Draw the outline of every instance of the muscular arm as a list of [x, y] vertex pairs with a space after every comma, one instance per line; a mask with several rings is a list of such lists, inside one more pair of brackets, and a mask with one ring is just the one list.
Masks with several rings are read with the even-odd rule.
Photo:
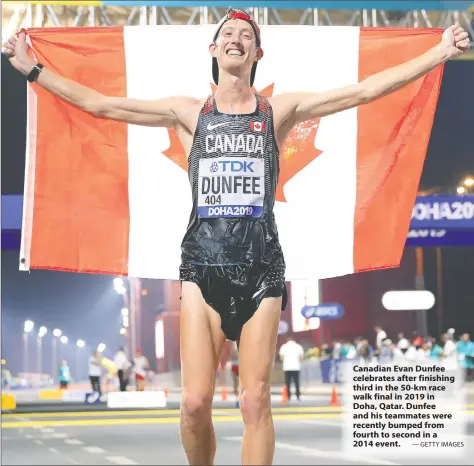
[[281, 121], [285, 122], [284, 126], [289, 125], [293, 126], [297, 123], [329, 115], [361, 105], [369, 103], [393, 92], [411, 83], [431, 71], [450, 58], [442, 47], [434, 47], [422, 55], [405, 63], [388, 69], [373, 75], [356, 84], [322, 93], [313, 93], [303, 92], [283, 94], [275, 99], [275, 107], [281, 108]]

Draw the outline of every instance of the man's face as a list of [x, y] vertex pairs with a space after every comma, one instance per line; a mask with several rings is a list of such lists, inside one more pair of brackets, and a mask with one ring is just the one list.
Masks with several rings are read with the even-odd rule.
[[463, 340], [461, 341], [468, 342], [470, 338], [470, 335], [466, 333], [467, 334], [463, 334], [461, 338]]
[[226, 22], [222, 27], [219, 33], [216, 44], [210, 44], [210, 52], [212, 56], [217, 58], [220, 67], [227, 70], [243, 68], [250, 69], [255, 61], [258, 61], [263, 55], [262, 49], [257, 48], [255, 34], [251, 25], [246, 21], [238, 19], [234, 19]]

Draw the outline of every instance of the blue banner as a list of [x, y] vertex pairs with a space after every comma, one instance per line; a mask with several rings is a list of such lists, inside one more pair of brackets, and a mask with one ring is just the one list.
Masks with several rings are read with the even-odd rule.
[[443, 196], [428, 196], [418, 197], [412, 212], [412, 216], [410, 229], [470, 229], [474, 231], [474, 195], [452, 196]]
[[474, 246], [474, 230], [465, 229], [461, 230], [435, 229], [415, 229], [409, 231], [406, 243], [406, 247], [432, 247], [455, 246]]
[[2, 230], [21, 230], [22, 221], [23, 199], [23, 195], [1, 195], [1, 225]]
[[1, 246], [2, 250], [19, 250], [21, 243], [21, 230], [2, 230], [1, 235]]
[[305, 306], [302, 308], [301, 313], [306, 319], [317, 317], [321, 319], [325, 319], [332, 320], [341, 318], [344, 314], [344, 309], [342, 305], [338, 303], [327, 303], [323, 304], [320, 304], [316, 306]]

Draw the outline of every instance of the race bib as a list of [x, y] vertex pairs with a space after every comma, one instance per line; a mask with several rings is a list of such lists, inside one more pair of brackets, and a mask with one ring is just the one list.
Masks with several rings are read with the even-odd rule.
[[243, 157], [223, 157], [216, 159], [201, 159], [199, 165], [198, 212], [200, 218], [242, 217], [247, 218], [259, 218], [263, 216], [263, 206], [265, 190], [265, 164], [264, 159]]

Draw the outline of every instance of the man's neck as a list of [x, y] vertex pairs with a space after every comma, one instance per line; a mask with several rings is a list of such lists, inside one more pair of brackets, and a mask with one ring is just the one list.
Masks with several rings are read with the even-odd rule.
[[219, 84], [215, 93], [215, 97], [218, 104], [220, 106], [227, 111], [238, 112], [244, 107], [249, 104], [250, 101], [254, 102], [254, 94], [249, 84], [249, 80], [247, 76], [243, 78], [226, 73], [221, 70], [219, 74]]

